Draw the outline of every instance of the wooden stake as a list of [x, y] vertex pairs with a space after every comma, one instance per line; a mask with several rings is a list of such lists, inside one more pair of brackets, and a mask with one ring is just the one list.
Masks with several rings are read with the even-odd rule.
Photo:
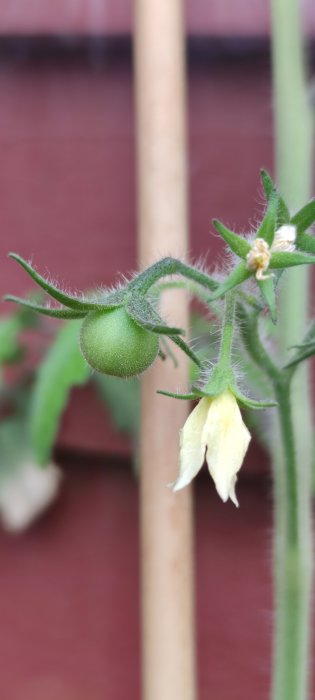
[[[159, 361], [144, 375], [142, 383], [142, 407], [140, 460], [141, 464], [141, 535], [142, 557], [142, 700], [195, 700], [193, 601], [192, 519], [191, 495], [190, 488], [174, 495], [166, 485], [175, 480], [178, 468], [179, 431], [187, 416], [187, 403], [166, 398], [155, 394], [158, 388], [187, 388], [187, 361], [176, 353], [180, 362], [179, 368], [174, 369], [170, 361], [163, 363]], [[136, 0], [135, 58], [136, 86], [138, 176], [139, 256], [141, 266], [146, 266], [165, 254], [184, 258], [187, 251], [187, 173], [186, 156], [184, 36], [181, 0]], [[187, 299], [182, 292], [168, 292], [163, 298], [161, 312], [168, 321], [175, 320], [177, 325], [187, 327], [188, 317]]]

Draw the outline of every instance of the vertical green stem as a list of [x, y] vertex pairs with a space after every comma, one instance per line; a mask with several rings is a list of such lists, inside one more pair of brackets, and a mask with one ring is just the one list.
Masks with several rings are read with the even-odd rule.
[[[280, 409], [280, 420], [274, 436], [273, 458], [275, 487], [275, 535], [274, 554], [276, 615], [275, 613], [273, 700], [306, 700], [308, 693], [309, 630], [310, 626], [312, 565], [311, 560], [311, 466], [312, 436], [310, 386], [307, 368], [303, 366], [296, 374], [292, 388], [293, 403], [291, 408], [289, 383], [278, 388], [277, 393]], [[291, 209], [295, 210], [309, 197], [311, 185], [312, 133], [310, 108], [308, 104], [303, 59], [303, 49], [298, 0], [271, 0], [276, 160], [277, 180], [280, 190]], [[305, 268], [289, 272], [284, 283], [279, 314], [279, 348], [280, 360], [284, 360], [289, 346], [300, 341], [307, 323], [309, 288], [308, 272]]]
[[290, 391], [290, 380], [284, 376], [275, 387], [279, 408], [279, 438], [282, 448], [277, 457], [275, 487], [276, 526], [275, 531], [275, 603], [276, 607], [274, 647], [274, 668], [272, 696], [275, 700], [304, 700], [308, 697], [309, 661], [310, 589], [310, 531], [305, 526], [306, 521], [310, 521], [310, 502], [301, 501], [301, 492], [299, 480], [300, 463], [297, 457], [294, 433], [294, 427]]
[[234, 325], [235, 307], [235, 295], [234, 291], [232, 292], [228, 292], [225, 297], [225, 304], [223, 321], [222, 326], [222, 331], [220, 348], [219, 357], [219, 363], [221, 362], [229, 368], [230, 362], [231, 352], [233, 336]]

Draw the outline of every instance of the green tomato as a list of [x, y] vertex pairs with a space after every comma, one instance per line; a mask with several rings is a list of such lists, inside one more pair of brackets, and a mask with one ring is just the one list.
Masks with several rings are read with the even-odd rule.
[[158, 335], [144, 329], [133, 321], [122, 306], [106, 311], [92, 311], [88, 313], [82, 324], [80, 338], [80, 345], [83, 356], [91, 367], [102, 373], [118, 377], [130, 377], [141, 373], [151, 365], [157, 356], [159, 348], [159, 342]]

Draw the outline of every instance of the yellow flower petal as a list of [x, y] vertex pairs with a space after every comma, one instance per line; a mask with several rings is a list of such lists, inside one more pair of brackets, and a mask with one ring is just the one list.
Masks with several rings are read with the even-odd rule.
[[229, 390], [211, 401], [201, 437], [202, 449], [207, 449], [206, 458], [209, 470], [215, 484], [218, 493], [225, 503], [230, 497], [237, 507], [238, 503], [235, 492], [235, 485], [237, 478], [237, 473], [241, 467], [251, 438], [250, 434], [244, 423], [235, 397]]
[[199, 471], [203, 465], [205, 453], [205, 447], [202, 443], [201, 437], [209, 409], [212, 400], [207, 398], [202, 398], [190, 414], [187, 419], [183, 428], [180, 432], [180, 473], [178, 478], [172, 486], [173, 490], [177, 491], [189, 484]]

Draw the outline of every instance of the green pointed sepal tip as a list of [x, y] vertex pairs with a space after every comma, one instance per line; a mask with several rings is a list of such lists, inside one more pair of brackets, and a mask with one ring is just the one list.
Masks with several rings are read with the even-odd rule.
[[315, 221], [315, 199], [312, 199], [294, 215], [291, 219], [290, 223], [296, 226], [297, 232], [297, 245], [301, 248], [301, 236], [306, 230], [310, 228]]
[[298, 251], [293, 252], [276, 252], [272, 253], [269, 265], [269, 269], [282, 269], [295, 266], [307, 264], [315, 264], [315, 255], [308, 255]]
[[243, 394], [235, 384], [230, 386], [231, 393], [232, 392], [239, 403], [247, 408], [255, 410], [261, 410], [274, 407], [278, 405], [276, 401], [272, 399], [267, 399], [259, 400], [253, 399]]
[[201, 396], [193, 392], [185, 394], [165, 391], [163, 390], [157, 390], [157, 393], [161, 395], [177, 399], [184, 400], [198, 400]]
[[284, 224], [290, 223], [290, 214], [287, 206], [283, 198], [279, 195], [270, 175], [266, 170], [262, 169], [260, 172], [261, 179], [266, 201], [269, 202], [272, 197], [276, 194], [278, 200], [277, 205], [276, 224], [276, 228], [278, 228]]
[[277, 220], [278, 194], [274, 191], [270, 196], [268, 203], [267, 209], [264, 217], [258, 229], [256, 234], [256, 238], [262, 238], [271, 246], [273, 242], [276, 229]]
[[10, 252], [8, 256], [13, 259], [26, 271], [36, 284], [37, 284], [54, 299], [65, 306], [76, 311], [83, 311], [86, 313], [90, 310], [100, 310], [104, 309], [104, 305], [97, 303], [91, 302], [83, 298], [73, 296], [64, 292], [40, 275], [33, 267], [33, 266], [16, 253]]
[[276, 300], [275, 285], [273, 277], [268, 278], [270, 279], [262, 280], [256, 280], [261, 293], [262, 297], [266, 304], [269, 310], [271, 319], [275, 325], [277, 321], [277, 311]]
[[233, 269], [229, 276], [225, 280], [222, 284], [220, 284], [216, 291], [208, 297], [208, 302], [210, 303], [223, 296], [229, 291], [235, 287], [241, 284], [251, 277], [252, 273], [247, 267], [245, 262], [241, 261], [237, 267]]
[[238, 257], [245, 259], [247, 255], [251, 248], [250, 243], [245, 239], [229, 229], [217, 219], [213, 219], [212, 223], [215, 228], [220, 235], [228, 246]]
[[35, 303], [30, 300], [25, 299], [12, 295], [7, 295], [4, 297], [4, 301], [9, 301], [17, 304], [30, 310], [52, 318], [67, 320], [71, 320], [83, 318], [85, 317], [86, 313], [82, 311], [76, 311], [72, 309], [53, 308], [48, 306], [43, 306]]

